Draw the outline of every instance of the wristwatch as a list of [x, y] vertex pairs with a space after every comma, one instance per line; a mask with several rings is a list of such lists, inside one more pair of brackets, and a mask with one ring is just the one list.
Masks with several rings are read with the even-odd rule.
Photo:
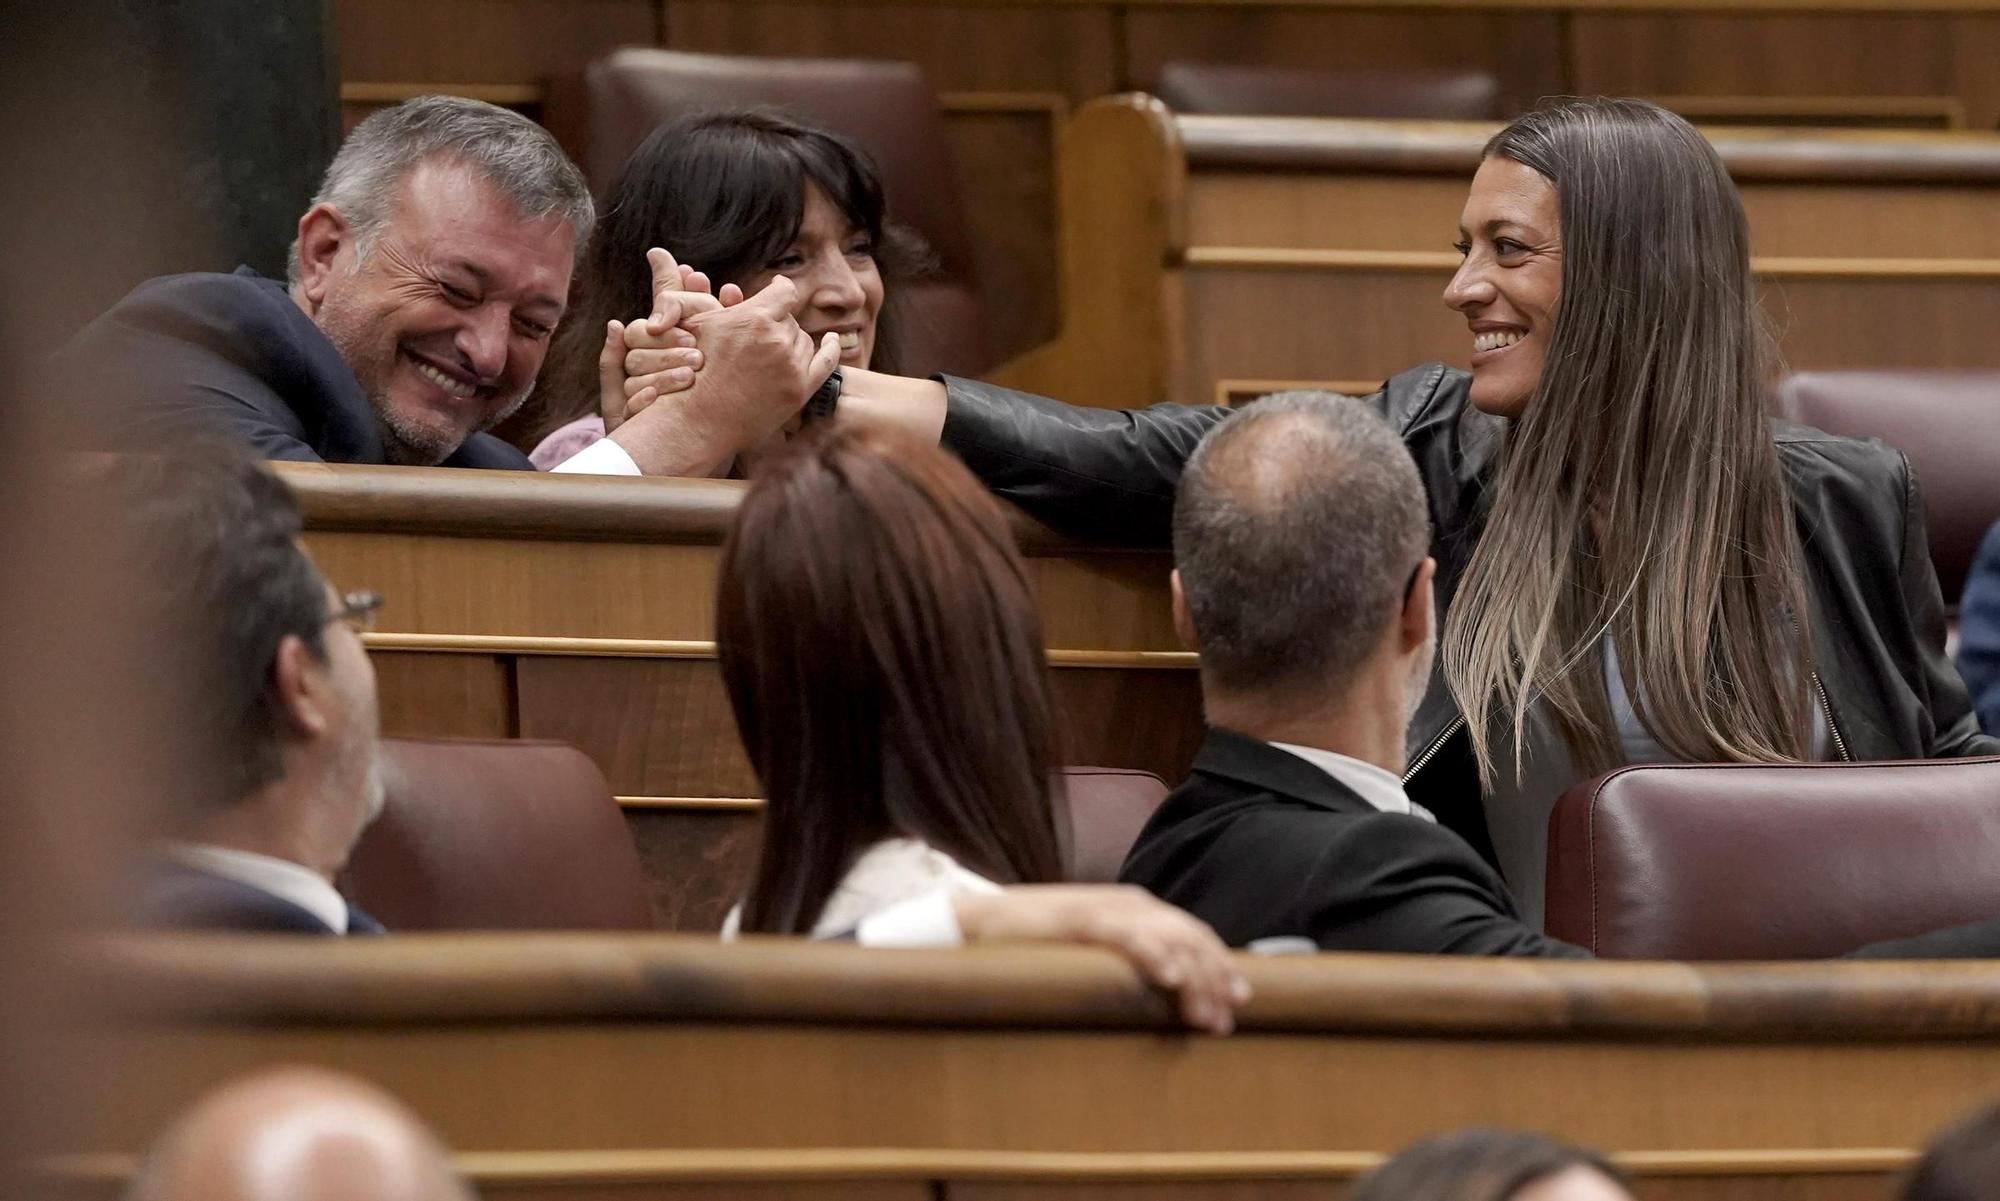
[[801, 412], [803, 423], [811, 424], [829, 419], [834, 415], [843, 387], [843, 372], [837, 365], [826, 379], [806, 402]]

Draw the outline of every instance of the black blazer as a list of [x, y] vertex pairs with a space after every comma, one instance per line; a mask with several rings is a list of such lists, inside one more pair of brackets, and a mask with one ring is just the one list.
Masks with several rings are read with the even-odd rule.
[[1381, 813], [1329, 774], [1290, 753], [1227, 730], [1211, 729], [1195, 761], [1191, 777], [1171, 793], [1145, 827], [1123, 866], [1120, 879], [1143, 887], [1210, 923], [1234, 947], [1270, 936], [1305, 936], [1324, 950], [1588, 958], [1587, 950], [1543, 935], [1523, 924], [1499, 875], [1457, 833], [1416, 816]]
[[[1206, 921], [1233, 947], [1274, 936], [1308, 937], [1323, 950], [1588, 958], [1587, 949], [1542, 935], [1523, 924], [1499, 875], [1458, 834], [1418, 817], [1379, 812], [1330, 775], [1290, 753], [1228, 730], [1210, 729], [1188, 780], [1171, 793], [1140, 834], [1121, 871], [1121, 881], [1137, 884]], [[1992, 958], [2000, 955], [2000, 919], [1991, 919], [1859, 948], [1850, 958], [1889, 959]]]
[[[253, 886], [169, 860], [150, 860], [141, 874], [132, 906], [135, 923], [147, 928], [258, 933], [291, 933], [329, 936], [336, 933], [311, 911]], [[359, 908], [349, 904], [349, 934], [370, 935], [384, 933], [381, 924]]]
[[[284, 285], [244, 267], [231, 274], [197, 273], [161, 277], [145, 282], [82, 330], [55, 358], [57, 386], [67, 393], [82, 389], [81, 417], [90, 427], [88, 442], [114, 449], [142, 448], [162, 435], [213, 434], [240, 440], [266, 459], [367, 464], [387, 464], [380, 426], [368, 398], [336, 347], [292, 300]], [[475, 433], [442, 466], [532, 470], [526, 455], [491, 434]]]

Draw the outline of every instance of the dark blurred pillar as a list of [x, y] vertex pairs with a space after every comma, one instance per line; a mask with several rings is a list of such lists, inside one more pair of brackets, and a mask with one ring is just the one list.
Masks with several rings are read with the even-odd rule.
[[50, 347], [145, 277], [179, 271], [231, 269], [241, 262], [280, 275], [295, 224], [338, 142], [338, 95], [328, 0], [81, 0], [72, 4], [8, 3], [7, 29], [0, 33], [0, 121], [8, 125], [7, 187], [0, 189], [0, 228], [11, 241], [10, 268], [31, 279], [67, 281], [49, 303], [13, 315], [13, 345]]

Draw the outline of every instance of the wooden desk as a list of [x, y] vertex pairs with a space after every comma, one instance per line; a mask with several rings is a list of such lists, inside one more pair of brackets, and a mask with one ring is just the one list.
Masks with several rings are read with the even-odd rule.
[[[1208, 404], [1295, 385], [1365, 392], [1396, 371], [1433, 359], [1462, 363], [1470, 352], [1463, 319], [1443, 306], [1440, 294], [1459, 260], [1449, 246], [1480, 149], [1497, 126], [1465, 123], [1174, 116], [1147, 96], [1096, 101], [1077, 114], [1063, 137], [1063, 333], [1001, 371], [1002, 381], [1082, 403], [1124, 407], [1165, 399]], [[2000, 346], [1986, 333], [2000, 317], [2000, 229], [1989, 217], [2000, 202], [2000, 134], [1714, 129], [1708, 134], [1740, 187], [1752, 229], [1753, 265], [1791, 367], [2000, 367]]]
[[[714, 659], [713, 606], [717, 553], [744, 485], [728, 481], [592, 478], [523, 473], [278, 464], [306, 511], [306, 541], [319, 567], [339, 588], [372, 588], [386, 597], [376, 631], [366, 637], [380, 685], [384, 732], [391, 735], [550, 738], [574, 743], [598, 762], [625, 807], [652, 877], [684, 882], [703, 903], [664, 915], [681, 928], [714, 929], [738, 886], [711, 877], [737, 863], [753, 830], [761, 792], [741, 749]], [[1202, 734], [1195, 660], [1174, 639], [1167, 599], [1168, 555], [1073, 544], [1022, 518], [1016, 530], [1040, 595], [1067, 763], [1150, 769], [1172, 783], [1183, 776]]]
[[1539, 1129], [1604, 1148], [1639, 1174], [1645, 1198], [1872, 1198], [1940, 1126], [2000, 1088], [2000, 964], [1577, 964], [1331, 955], [1247, 962], [1256, 993], [1232, 1038], [1191, 1037], [1173, 1029], [1167, 1005], [1110, 954], [1074, 948], [991, 948], [962, 952], [887, 952], [780, 941], [734, 945], [656, 937], [412, 936], [338, 943], [191, 938], [121, 944], [89, 960], [123, 1016], [94, 1043], [95, 1118], [64, 1167], [70, 1179], [114, 1180], [168, 1116], [206, 1088], [260, 1063], [322, 1063], [380, 1082], [436, 1124], [489, 1197], [809, 1197], [961, 1201], [1229, 1201], [1250, 1196], [1324, 1197], [1413, 1137], [1479, 1122]]

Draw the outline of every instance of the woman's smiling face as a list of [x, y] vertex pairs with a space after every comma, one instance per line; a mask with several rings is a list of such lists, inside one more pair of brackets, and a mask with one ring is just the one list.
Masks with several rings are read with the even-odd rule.
[[1505, 417], [1518, 416], [1538, 385], [1555, 322], [1562, 277], [1559, 206], [1555, 187], [1538, 172], [1511, 159], [1487, 157], [1475, 174], [1462, 214], [1457, 247], [1464, 260], [1444, 292], [1444, 304], [1466, 316], [1473, 343], [1471, 401], [1482, 411]]

